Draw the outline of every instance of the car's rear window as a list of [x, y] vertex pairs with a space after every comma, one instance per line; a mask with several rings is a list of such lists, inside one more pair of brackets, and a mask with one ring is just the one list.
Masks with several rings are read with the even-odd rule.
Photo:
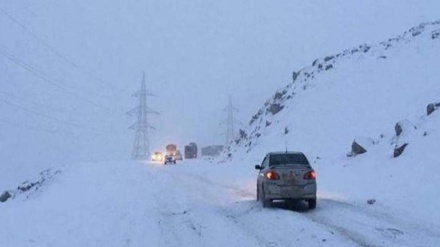
[[304, 154], [275, 154], [270, 156], [269, 164], [270, 166], [283, 165], [293, 164], [302, 165], [309, 165], [309, 163], [307, 159]]

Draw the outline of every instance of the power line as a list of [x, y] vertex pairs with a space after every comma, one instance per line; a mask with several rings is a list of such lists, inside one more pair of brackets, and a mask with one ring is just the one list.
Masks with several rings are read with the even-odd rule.
[[85, 102], [96, 107], [106, 110], [108, 112], [112, 112], [107, 107], [97, 104], [92, 101], [77, 94], [71, 91], [73, 89], [69, 89], [65, 84], [59, 82], [57, 83], [51, 80], [45, 73], [29, 64], [15, 57], [0, 47], [0, 55], [1, 55], [7, 59], [23, 69], [24, 69], [43, 81], [48, 84], [58, 88], [59, 89], [64, 91], [72, 96]]
[[17, 128], [25, 129], [38, 132], [42, 132], [54, 134], [63, 134], [78, 135], [78, 133], [67, 131], [62, 131], [51, 129], [39, 127], [34, 127], [36, 126], [20, 123], [18, 123], [3, 119], [0, 119], [0, 123], [6, 124]]
[[[85, 125], [69, 121], [64, 120], [32, 109], [27, 107], [25, 107], [7, 100], [0, 98], [0, 102], [4, 104], [22, 111], [30, 113], [39, 117], [43, 118], [66, 125], [86, 130], [88, 134], [98, 135], [102, 135], [115, 134], [115, 132], [99, 132]], [[77, 98], [83, 99], [82, 97], [75, 94], [69, 91], [64, 87], [60, 85], [53, 82], [47, 78], [46, 78], [44, 73], [34, 69], [29, 65], [21, 61], [16, 59], [0, 49], [0, 55], [2, 55], [22, 68], [30, 72], [35, 76], [52, 85], [69, 93]], [[55, 132], [71, 134], [76, 134], [73, 132], [69, 132], [65, 131], [61, 132], [53, 129], [35, 128], [29, 125], [25, 124], [18, 124], [18, 125], [26, 128], [32, 130], [40, 130], [51, 133]], [[2, 119], [2, 122], [11, 125], [17, 125], [17, 124], [7, 120]], [[17, 97], [9, 93], [0, 92], [5, 95]], [[92, 102], [88, 101], [88, 103], [101, 107]]]
[[[127, 91], [120, 88], [114, 87], [95, 75], [89, 70], [74, 61], [56, 49], [40, 36], [36, 33], [32, 31], [26, 26], [2, 8], [0, 6], [0, 13], [7, 17], [12, 22], [23, 30], [50, 52], [67, 64], [97, 82], [99, 82], [109, 88], [119, 92], [122, 91]], [[108, 112], [112, 112], [109, 108], [96, 103], [84, 97], [77, 94], [73, 90], [78, 91], [78, 89], [69, 85], [67, 85], [56, 80], [52, 80], [46, 73], [18, 58], [0, 47], [0, 55], [4, 57], [16, 65], [27, 71], [44, 82], [57, 88], [67, 93], [73, 97], [81, 100], [87, 103], [105, 110]], [[23, 111], [29, 112], [39, 117], [49, 119], [53, 121], [79, 128], [89, 129], [84, 125], [72, 122], [66, 121], [62, 119], [48, 115], [3, 99], [0, 99], [0, 102]], [[18, 125], [33, 130], [38, 129], [26, 124], [18, 124], [5, 120], [0, 119], [4, 123], [16, 126]], [[54, 129], [39, 129], [43, 131], [53, 133]], [[117, 132], [110, 132], [108, 133], [101, 133], [104, 134], [114, 134]], [[87, 93], [83, 90], [79, 90], [82, 93]]]
[[85, 132], [77, 132], [62, 130], [53, 129], [41, 127], [40, 126], [36, 127], [37, 126], [21, 123], [13, 122], [9, 120], [4, 119], [0, 119], [0, 123], [1, 123], [17, 128], [24, 129], [36, 132], [40, 132], [52, 134], [67, 135], [72, 135], [77, 136], [84, 133], [88, 135], [99, 136], [107, 136], [108, 134], [109, 133], [89, 132], [91, 131]]
[[[42, 109], [42, 108], [51, 110], [52, 111], [63, 114], [66, 114], [73, 115], [67, 112], [69, 111], [73, 111], [70, 109], [60, 107], [56, 107], [48, 104], [44, 104], [40, 102], [34, 101], [24, 97], [18, 96], [14, 94], [0, 90], [0, 93], [8, 98], [14, 98], [14, 99], [22, 101], [37, 107], [38, 108]], [[74, 110], [74, 115], [77, 116], [82, 113]]]
[[107, 87], [117, 91], [125, 91], [124, 89], [118, 88], [111, 85], [107, 83], [102, 79], [93, 74], [92, 72], [70, 59], [65, 55], [60, 52], [51, 45], [48, 42], [32, 31], [25, 25], [19, 21], [13, 16], [4, 9], [0, 7], [0, 12], [19, 27], [29, 34], [32, 37], [36, 40], [44, 47], [63, 61], [85, 75], [94, 80], [99, 82]]
[[20, 110], [33, 114], [42, 118], [45, 118], [56, 122], [75, 127], [80, 128], [86, 128], [88, 127], [77, 123], [67, 121], [39, 112], [33, 110], [19, 105], [6, 100], [0, 99], [0, 102], [4, 104], [8, 105]]
[[0, 102], [9, 105], [13, 107], [30, 113], [40, 117], [48, 119], [52, 121], [60, 123], [66, 126], [74, 127], [78, 129], [82, 129], [83, 131], [79, 133], [71, 131], [62, 131], [58, 130], [39, 127], [34, 127], [36, 126], [21, 123], [17, 123], [4, 119], [0, 119], [0, 121], [9, 125], [17, 127], [23, 127], [26, 129], [32, 130], [52, 133], [67, 134], [73, 134], [77, 135], [83, 133], [90, 135], [105, 135], [105, 136], [117, 134], [121, 134], [121, 132], [113, 131], [109, 132], [97, 130], [81, 124], [66, 121], [47, 115], [43, 113], [37, 112], [10, 102], [6, 101], [0, 99]]
[[114, 131], [108, 132], [95, 129], [90, 127], [86, 125], [75, 122], [68, 121], [55, 117], [46, 114], [17, 104], [0, 98], [0, 103], [4, 104], [22, 111], [30, 113], [41, 118], [47, 119], [61, 124], [67, 126], [76, 127], [74, 128], [85, 130], [90, 134], [99, 135], [103, 135], [116, 134], [116, 132]]

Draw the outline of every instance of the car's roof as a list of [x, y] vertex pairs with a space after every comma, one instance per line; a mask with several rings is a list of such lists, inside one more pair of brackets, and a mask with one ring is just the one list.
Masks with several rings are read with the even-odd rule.
[[287, 154], [294, 154], [303, 155], [303, 153], [298, 151], [282, 151], [284, 152], [278, 151], [280, 152], [269, 152], [268, 154], [272, 155]]

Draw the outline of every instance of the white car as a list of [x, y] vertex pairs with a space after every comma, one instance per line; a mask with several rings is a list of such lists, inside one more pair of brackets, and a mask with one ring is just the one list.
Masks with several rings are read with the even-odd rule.
[[256, 165], [254, 168], [258, 170], [257, 185], [257, 200], [262, 202], [263, 207], [270, 207], [272, 200], [297, 201], [304, 200], [307, 202], [310, 209], [314, 209], [316, 206], [317, 191], [316, 174], [306, 157], [302, 152], [273, 152], [267, 154], [261, 165]]

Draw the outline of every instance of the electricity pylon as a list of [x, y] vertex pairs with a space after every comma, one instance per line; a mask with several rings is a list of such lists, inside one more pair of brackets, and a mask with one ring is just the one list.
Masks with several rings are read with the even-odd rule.
[[227, 114], [227, 119], [220, 123], [227, 126], [226, 131], [224, 134], [226, 135], [226, 140], [225, 147], [229, 147], [235, 136], [235, 124], [239, 124], [239, 121], [234, 118], [234, 113], [239, 111], [238, 110], [238, 109], [234, 107], [232, 103], [232, 99], [231, 95], [229, 95], [229, 99], [228, 106], [223, 110], [228, 113]]
[[132, 153], [131, 158], [133, 159], [140, 160], [149, 158], [150, 154], [149, 145], [149, 140], [148, 129], [156, 129], [148, 123], [148, 114], [160, 114], [147, 106], [147, 96], [155, 96], [146, 90], [145, 72], [143, 76], [141, 84], [141, 89], [131, 96], [139, 98], [139, 105], [127, 113], [130, 116], [137, 114], [138, 118], [137, 122], [129, 127], [135, 131], [135, 136], [134, 140]]

